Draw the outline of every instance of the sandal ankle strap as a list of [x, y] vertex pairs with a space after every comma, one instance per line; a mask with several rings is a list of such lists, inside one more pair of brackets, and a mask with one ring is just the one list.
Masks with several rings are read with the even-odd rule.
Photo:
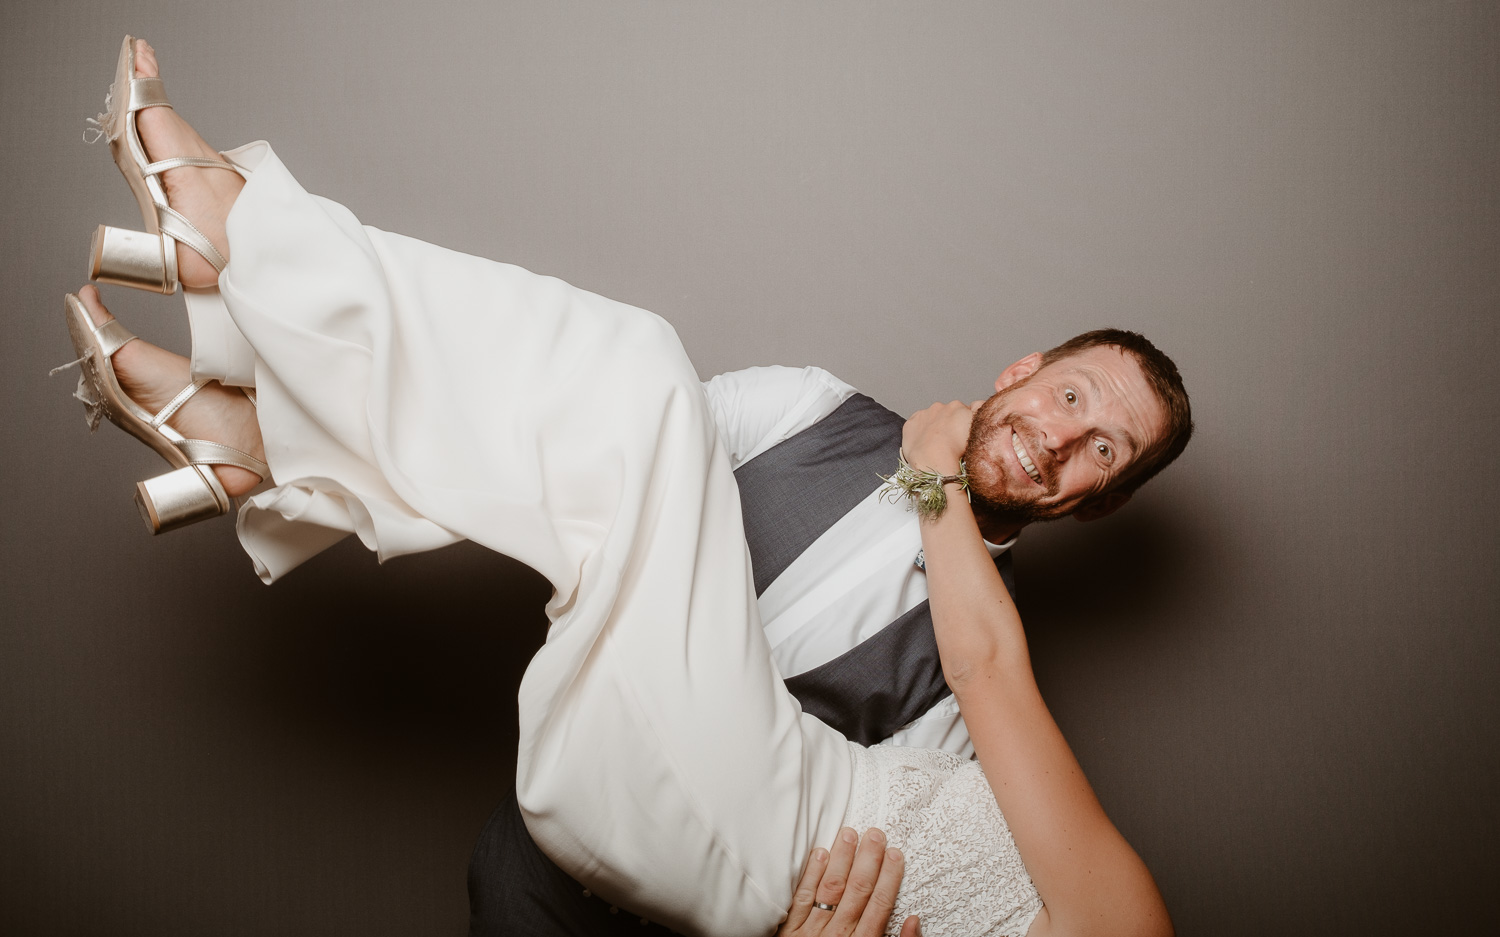
[[[190, 464], [207, 466], [218, 465], [229, 465], [247, 470], [264, 479], [270, 476], [269, 465], [249, 454], [225, 444], [201, 439], [182, 439], [173, 441], [175, 446], [187, 457]], [[206, 379], [201, 379], [186, 386], [154, 416], [149, 421], [153, 428], [160, 429], [168, 419], [210, 381]]]
[[220, 443], [199, 439], [185, 439], [175, 444], [188, 459], [190, 464], [207, 466], [218, 465], [227, 465], [250, 471], [263, 480], [271, 475], [269, 466], [264, 462], [242, 451]]
[[193, 249], [212, 265], [217, 272], [222, 272], [228, 262], [207, 237], [184, 216], [166, 204], [156, 203], [160, 231]]
[[160, 410], [150, 419], [150, 426], [154, 429], [159, 429], [166, 424], [167, 420], [204, 386], [210, 382], [206, 379], [201, 379], [186, 386], [181, 390]]
[[204, 157], [174, 157], [147, 164], [142, 170], [142, 174], [147, 176], [159, 174], [178, 168], [190, 167], [223, 169], [239, 174], [239, 170], [232, 164], [224, 160]]

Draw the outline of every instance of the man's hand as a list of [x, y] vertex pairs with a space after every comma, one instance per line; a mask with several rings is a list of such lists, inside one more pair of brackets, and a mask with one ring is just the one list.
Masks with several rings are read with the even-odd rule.
[[945, 474], [955, 474], [967, 444], [973, 417], [973, 408], [958, 401], [936, 404], [911, 416], [903, 428], [902, 448], [907, 461], [913, 468]]
[[[904, 858], [899, 850], [885, 848], [886, 838], [878, 828], [869, 830], [861, 842], [853, 829], [843, 828], [832, 851], [814, 848], [795, 893], [788, 917], [778, 932], [778, 937], [877, 937], [884, 933], [893, 909], [904, 868]], [[904, 922], [900, 937], [921, 937], [919, 919], [913, 915]], [[834, 911], [819, 906], [832, 906]]]

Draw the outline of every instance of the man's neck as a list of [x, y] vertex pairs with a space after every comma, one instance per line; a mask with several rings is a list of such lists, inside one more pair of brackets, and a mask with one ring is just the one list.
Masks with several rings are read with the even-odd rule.
[[995, 517], [988, 512], [976, 510], [975, 515], [981, 534], [986, 541], [995, 544], [1003, 544], [1015, 537], [1026, 524], [1008, 520], [1003, 520]]

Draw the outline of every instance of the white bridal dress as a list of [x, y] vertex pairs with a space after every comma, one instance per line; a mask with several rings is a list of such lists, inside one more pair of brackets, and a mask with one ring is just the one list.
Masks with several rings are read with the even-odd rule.
[[350, 532], [384, 558], [470, 539], [538, 569], [553, 585], [548, 638], [521, 682], [517, 792], [530, 832], [557, 864], [603, 897], [690, 934], [765, 935], [784, 917], [801, 866], [813, 845], [830, 845], [843, 822], [883, 825], [909, 858], [896, 924], [914, 909], [933, 933], [1023, 933], [1041, 906], [977, 765], [938, 752], [860, 748], [800, 709], [781, 683], [760, 628], [735, 483], [698, 379], [671, 327], [655, 315], [520, 269], [363, 226], [346, 208], [305, 192], [264, 142], [225, 154], [245, 170], [247, 183], [228, 220], [232, 261], [213, 292], [190, 295], [196, 372], [256, 385], [267, 457], [277, 486], [250, 499], [238, 518], [239, 539], [268, 583]]

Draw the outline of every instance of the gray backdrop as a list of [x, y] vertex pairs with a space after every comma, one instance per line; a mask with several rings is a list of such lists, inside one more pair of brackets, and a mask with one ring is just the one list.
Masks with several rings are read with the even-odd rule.
[[[1154, 871], [1182, 935], [1387, 934], [1494, 926], [1497, 824], [1496, 352], [1500, 17], [1493, 2], [777, 3], [11, 2], [3, 5], [3, 212], [4, 626], [0, 633], [0, 932], [37, 935], [458, 934], [466, 924], [464, 869], [475, 834], [511, 779], [516, 681], [540, 635], [546, 586], [522, 567], [469, 546], [377, 565], [349, 541], [269, 589], [257, 583], [225, 520], [151, 540], [129, 502], [133, 481], [162, 470], [152, 453], [109, 426], [90, 439], [66, 377], [44, 374], [70, 357], [60, 299], [81, 284], [93, 225], [140, 226], [135, 206], [102, 145], [82, 145], [83, 118], [99, 111], [122, 33], [153, 39], [178, 108], [220, 147], [266, 137], [308, 188], [350, 205], [365, 222], [534, 269], [660, 313], [673, 322], [703, 375], [763, 363], [821, 364], [898, 411], [983, 395], [1004, 364], [1089, 327], [1142, 329], [1178, 359], [1194, 398], [1199, 435], [1183, 459], [1114, 519], [1031, 530], [1017, 549], [1021, 595], [1042, 689], [1110, 814]], [[105, 299], [141, 334], [185, 349], [181, 300], [110, 288]]]

